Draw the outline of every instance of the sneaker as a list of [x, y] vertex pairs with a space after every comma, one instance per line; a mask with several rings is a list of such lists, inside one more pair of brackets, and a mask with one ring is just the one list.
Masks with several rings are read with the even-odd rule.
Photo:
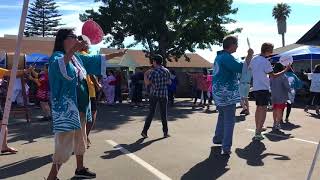
[[255, 140], [260, 141], [264, 139], [263, 135], [260, 133], [258, 134], [257, 134], [251, 139]]
[[92, 178], [96, 178], [96, 173], [94, 173], [90, 171], [89, 170], [88, 168], [84, 168], [78, 171], [76, 169], [75, 173], [75, 177], [78, 178], [90, 178], [88, 179]]
[[221, 153], [221, 155], [229, 156], [231, 153], [231, 151], [229, 150], [222, 150]]
[[281, 124], [279, 122], [278, 124], [274, 124], [272, 130], [277, 131], [279, 131], [281, 128]]
[[307, 112], [308, 112], [308, 106], [305, 106], [304, 111]]
[[147, 133], [142, 132], [141, 135], [143, 138], [148, 138]]

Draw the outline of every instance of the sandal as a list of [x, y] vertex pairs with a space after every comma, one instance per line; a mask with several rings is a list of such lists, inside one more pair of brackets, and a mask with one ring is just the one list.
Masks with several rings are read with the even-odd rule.
[[11, 154], [15, 154], [19, 151], [13, 148], [8, 147], [4, 150], [1, 150], [1, 154], [8, 154], [6, 153]]

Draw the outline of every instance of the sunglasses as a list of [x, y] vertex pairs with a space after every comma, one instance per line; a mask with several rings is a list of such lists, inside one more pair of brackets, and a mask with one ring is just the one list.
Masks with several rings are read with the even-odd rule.
[[71, 35], [67, 35], [66, 38], [67, 40], [67, 38], [74, 39], [78, 39], [78, 36], [74, 34], [69, 34]]

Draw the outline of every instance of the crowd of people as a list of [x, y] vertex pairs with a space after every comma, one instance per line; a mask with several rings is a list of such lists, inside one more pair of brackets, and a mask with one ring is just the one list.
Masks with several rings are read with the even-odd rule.
[[[95, 123], [97, 112], [97, 102], [100, 97], [99, 92], [103, 92], [107, 104], [112, 105], [116, 102], [122, 103], [121, 87], [123, 79], [121, 72], [110, 70], [105, 71], [105, 60], [123, 56], [127, 51], [118, 52], [106, 55], [88, 55], [90, 40], [80, 39], [74, 33], [73, 29], [60, 29], [56, 35], [53, 53], [49, 61], [39, 73], [32, 67], [18, 73], [28, 75], [28, 79], [37, 85], [36, 97], [40, 103], [45, 120], [53, 120], [54, 143], [53, 164], [47, 179], [56, 180], [59, 169], [69, 158], [73, 153], [76, 157], [76, 165], [75, 176], [86, 178], [93, 178], [97, 175], [84, 166], [84, 154], [91, 145], [89, 135]], [[295, 101], [296, 91], [303, 86], [301, 81], [294, 72], [290, 64], [285, 66], [280, 63], [271, 64], [267, 57], [273, 54], [273, 45], [269, 43], [262, 43], [260, 54], [254, 56], [253, 50], [249, 48], [248, 53], [244, 61], [237, 60], [231, 55], [238, 49], [238, 39], [234, 36], [226, 36], [223, 41], [223, 50], [218, 52], [213, 65], [213, 72], [203, 68], [203, 73], [188, 73], [193, 85], [193, 104], [204, 107], [214, 103], [219, 113], [215, 130], [212, 140], [213, 144], [222, 144], [222, 155], [229, 155], [231, 151], [235, 122], [236, 104], [240, 103], [243, 108], [240, 114], [249, 115], [250, 111], [248, 97], [251, 88], [255, 97], [256, 107], [255, 118], [256, 132], [252, 139], [258, 141], [263, 140], [264, 123], [266, 119], [267, 107], [271, 100], [273, 112], [273, 131], [279, 131], [283, 122], [284, 109], [287, 108], [285, 119], [288, 123], [292, 105]], [[150, 57], [152, 63], [150, 68], [145, 72], [138, 68], [134, 74], [130, 73], [129, 94], [133, 106], [140, 106], [143, 98], [143, 89], [145, 89], [149, 103], [149, 109], [141, 135], [144, 139], [148, 137], [148, 132], [158, 104], [160, 109], [164, 138], [170, 137], [167, 119], [167, 104], [173, 105], [176, 91], [179, 83], [175, 71], [169, 70], [161, 64], [166, 60], [160, 55], [155, 54]], [[316, 65], [313, 73], [305, 74], [311, 82], [311, 93], [310, 100], [304, 111], [308, 111], [310, 105], [316, 105], [316, 114], [319, 114], [320, 96], [320, 65]], [[6, 140], [7, 130], [6, 130], [4, 143], [1, 151], [16, 153], [16, 149], [9, 147]], [[0, 71], [0, 77], [9, 73]], [[97, 77], [102, 75], [100, 82]], [[201, 103], [197, 104], [199, 98]]]
[[[219, 113], [215, 132], [212, 140], [214, 144], [222, 144], [222, 154], [229, 155], [231, 152], [233, 133], [235, 122], [235, 116], [236, 104], [240, 102], [243, 109], [239, 114], [250, 115], [248, 99], [250, 88], [253, 94], [256, 104], [255, 120], [256, 130], [252, 140], [260, 141], [264, 139], [262, 132], [265, 130], [264, 125], [269, 104], [272, 103], [273, 119], [273, 131], [280, 131], [282, 124], [289, 122], [289, 118], [293, 103], [294, 103], [297, 90], [303, 87], [303, 83], [294, 72], [291, 64], [283, 64], [279, 62], [273, 64], [269, 61], [269, 57], [273, 54], [273, 44], [269, 43], [263, 43], [261, 47], [261, 53], [253, 57], [254, 51], [249, 48], [245, 61], [239, 61], [232, 56], [232, 53], [236, 52], [238, 45], [238, 39], [234, 36], [227, 36], [223, 41], [223, 50], [218, 52], [217, 56], [214, 62], [213, 73], [213, 97]], [[303, 73], [311, 82], [310, 90], [311, 94], [309, 102], [305, 107], [305, 111], [308, 111], [310, 105], [315, 105], [317, 115], [319, 112], [320, 72], [320, 65], [316, 65], [313, 73]], [[285, 117], [283, 117], [285, 108], [287, 109]]]

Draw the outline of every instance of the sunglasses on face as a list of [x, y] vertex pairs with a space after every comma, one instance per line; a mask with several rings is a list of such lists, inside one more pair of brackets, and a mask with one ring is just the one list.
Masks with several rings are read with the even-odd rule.
[[74, 34], [69, 34], [71, 35], [68, 35], [67, 34], [66, 39], [70, 38], [71, 39], [77, 39], [79, 37]]

